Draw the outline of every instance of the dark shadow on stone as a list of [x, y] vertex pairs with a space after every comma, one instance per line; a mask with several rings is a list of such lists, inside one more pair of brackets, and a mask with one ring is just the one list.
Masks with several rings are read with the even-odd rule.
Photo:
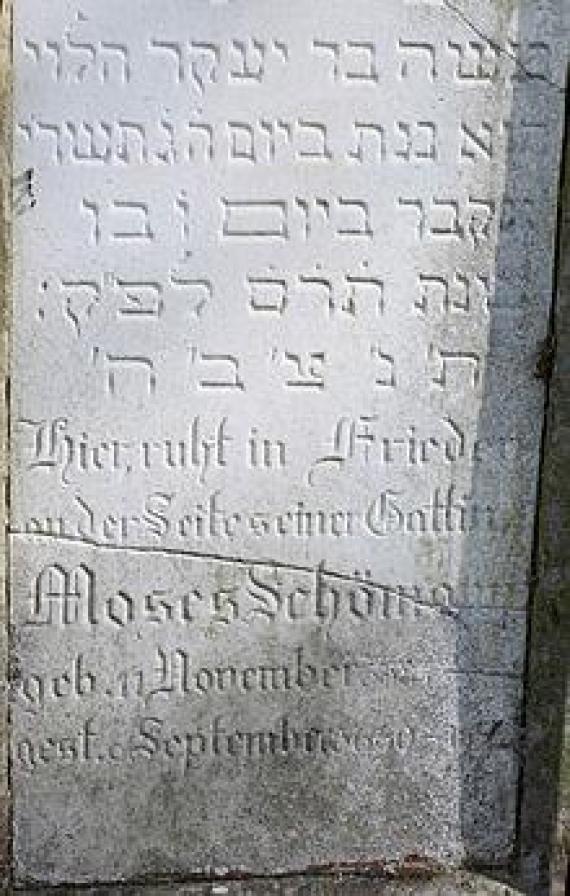
[[570, 881], [561, 883], [568, 872], [568, 854], [570, 795], [570, 758], [565, 727], [569, 718], [568, 679], [570, 656], [570, 162], [568, 100], [567, 95], [566, 134], [560, 191], [557, 264], [554, 302], [551, 326], [553, 341], [552, 368], [548, 388], [542, 463], [541, 487], [536, 530], [534, 569], [534, 587], [529, 627], [530, 647], [528, 654], [525, 730], [527, 747], [521, 783], [520, 843], [523, 881], [538, 894], [548, 893], [549, 882], [554, 878], [560, 879], [561, 893], [569, 891]]
[[[469, 582], [466, 592], [502, 609], [479, 610], [476, 626], [457, 625], [456, 668], [480, 670], [458, 677], [459, 758], [461, 781], [461, 826], [467, 864], [521, 887], [530, 896], [546, 896], [550, 891], [550, 858], [553, 853], [558, 811], [558, 786], [564, 718], [569, 621], [567, 589], [570, 548], [570, 267], [566, 261], [557, 301], [551, 261], [555, 245], [564, 98], [566, 45], [564, 1], [520, 0], [517, 57], [511, 108], [488, 109], [495, 125], [506, 112], [511, 122], [495, 269], [496, 289], [491, 299], [487, 358], [483, 375], [483, 394], [476, 438], [486, 449], [472, 471], [471, 500], [478, 508], [478, 526], [466, 537], [460, 579]], [[559, 342], [554, 377], [551, 382], [552, 346], [549, 338], [555, 330]], [[563, 250], [570, 258], [570, 227]], [[494, 588], [481, 588], [496, 575], [499, 579]], [[491, 194], [498, 186], [490, 174]], [[512, 4], [503, 4], [505, 19]]]

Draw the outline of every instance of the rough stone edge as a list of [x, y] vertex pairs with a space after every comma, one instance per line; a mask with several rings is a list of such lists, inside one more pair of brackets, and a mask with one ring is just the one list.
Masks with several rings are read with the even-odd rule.
[[7, 695], [9, 652], [8, 544], [7, 537], [9, 522], [9, 353], [11, 306], [12, 268], [11, 259], [12, 249], [11, 226], [12, 188], [12, 0], [0, 0], [0, 518], [3, 522], [4, 537], [0, 542], [0, 882], [4, 889], [9, 886], [11, 863], [11, 819], [9, 765], [9, 724]]

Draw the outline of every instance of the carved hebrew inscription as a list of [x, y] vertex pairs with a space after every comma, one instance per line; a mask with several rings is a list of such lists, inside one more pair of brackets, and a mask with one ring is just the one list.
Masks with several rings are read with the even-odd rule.
[[516, 807], [528, 589], [544, 385], [532, 375], [548, 318], [561, 62], [557, 4], [541, 18], [516, 4], [479, 3], [477, 28], [444, 4], [403, 0], [311, 0], [83, 1], [16, 5], [14, 140], [15, 283], [12, 382], [12, 747], [16, 875], [21, 882], [64, 884], [189, 874], [264, 873], [420, 856], [443, 863], [508, 861], [516, 834]]

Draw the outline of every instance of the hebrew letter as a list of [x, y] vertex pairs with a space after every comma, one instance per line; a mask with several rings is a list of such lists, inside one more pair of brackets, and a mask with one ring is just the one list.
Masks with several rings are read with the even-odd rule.
[[47, 57], [53, 57], [54, 64], [51, 70], [51, 76], [53, 80], [58, 81], [62, 79], [62, 53], [59, 43], [47, 41], [43, 46], [27, 39], [23, 40], [23, 50], [33, 61], [37, 65], [41, 65], [42, 60]]
[[332, 74], [333, 80], [340, 80], [340, 44], [319, 40], [314, 40], [312, 46], [314, 53], [321, 55], [330, 55], [332, 66]]
[[295, 372], [286, 382], [287, 387], [315, 388], [321, 390], [325, 387], [323, 371], [326, 358], [324, 353], [318, 352], [307, 352], [300, 354], [285, 351], [284, 356], [285, 362], [293, 365]]
[[356, 148], [348, 153], [348, 157], [363, 163], [367, 160], [374, 162], [380, 162], [384, 160], [386, 156], [386, 149], [384, 135], [384, 129], [379, 125], [371, 123], [355, 122], [353, 127], [357, 138]]
[[474, 389], [479, 385], [481, 377], [481, 361], [477, 354], [469, 352], [459, 352], [436, 350], [432, 344], [428, 351], [428, 356], [432, 362], [436, 364], [437, 371], [436, 375], [432, 378], [433, 383], [439, 386], [443, 389], [448, 385], [448, 378], [451, 366], [457, 366], [461, 368], [468, 367], [470, 374], [470, 381], [471, 385]]
[[333, 287], [331, 281], [327, 278], [315, 276], [309, 276], [299, 275], [299, 282], [304, 285], [323, 292], [324, 294], [324, 307], [331, 313], [334, 309]]
[[493, 132], [491, 123], [484, 121], [477, 131], [470, 129], [463, 121], [461, 124], [461, 132], [462, 140], [460, 152], [462, 158], [466, 158], [474, 162], [478, 153], [488, 159], [491, 159], [493, 152]]
[[173, 289], [184, 291], [190, 301], [192, 307], [192, 311], [198, 318], [202, 314], [208, 302], [212, 300], [213, 296], [213, 287], [211, 282], [207, 279], [190, 279], [178, 277], [170, 274], [170, 283]]
[[[545, 80], [552, 80], [551, 65], [551, 59], [552, 51], [549, 45], [540, 41], [530, 41], [524, 50], [523, 54], [523, 63], [526, 77]], [[521, 66], [517, 69], [521, 72]]]
[[452, 298], [451, 307], [460, 311], [469, 312], [470, 308], [470, 283], [468, 277], [457, 272], [454, 276], [451, 291]]
[[286, 239], [288, 235], [286, 201], [257, 201], [243, 200], [231, 201], [222, 199], [223, 213], [223, 236], [228, 238], [279, 239]]
[[339, 209], [354, 210], [353, 219], [343, 227], [339, 227], [337, 231], [339, 236], [354, 237], [354, 236], [372, 238], [373, 234], [370, 222], [369, 206], [367, 202], [362, 200], [351, 200], [339, 198], [338, 203]]
[[54, 41], [46, 41], [45, 46], [45, 53], [53, 57], [55, 66], [54, 71], [55, 80], [61, 81], [63, 77], [63, 59], [62, 48], [60, 44]]
[[435, 46], [431, 44], [419, 42], [407, 41], [400, 39], [398, 43], [398, 49], [404, 58], [402, 58], [400, 71], [402, 79], [410, 76], [410, 59], [418, 60], [423, 58], [427, 63], [426, 77], [433, 82], [437, 78], [436, 57]]
[[26, 54], [32, 59], [35, 64], [39, 64], [41, 55], [40, 50], [40, 46], [39, 44], [28, 39], [24, 39], [22, 43], [22, 47], [25, 54]]
[[238, 68], [230, 71], [230, 80], [245, 81], [255, 81], [260, 82], [264, 76], [266, 46], [261, 42], [251, 38], [248, 43], [237, 40], [232, 40], [232, 50], [239, 58], [236, 64]]
[[425, 149], [416, 148], [415, 157], [418, 159], [435, 160], [437, 157], [436, 134], [437, 133], [435, 124], [431, 122], [418, 122], [416, 128], [418, 132], [425, 132]]
[[395, 155], [399, 158], [409, 161], [411, 157], [412, 146], [411, 127], [409, 124], [402, 122], [397, 122], [396, 126], [399, 132], [404, 136], [405, 146], [403, 149], [396, 150]]
[[[459, 203], [454, 200], [442, 200], [433, 198], [432, 203], [435, 219], [430, 228], [431, 235], [439, 237], [453, 237], [460, 238], [463, 234], [459, 218]], [[436, 217], [439, 214], [441, 218]]]
[[96, 245], [100, 243], [101, 237], [100, 210], [98, 203], [85, 199], [83, 199], [81, 203], [81, 210], [88, 214], [92, 220], [92, 224], [91, 239]]
[[429, 313], [433, 301], [441, 300], [441, 306], [444, 311], [449, 310], [449, 284], [446, 278], [441, 276], [432, 276], [419, 274], [420, 298], [414, 302], [416, 308], [425, 315]]
[[[295, 198], [295, 207], [299, 209], [304, 219], [304, 226], [303, 235], [307, 241], [311, 235], [313, 227], [313, 214], [312, 203], [303, 199]], [[320, 210], [323, 222], [328, 222], [330, 218], [330, 203], [324, 199], [315, 199], [314, 204], [315, 210]]]
[[[156, 391], [156, 376], [153, 362], [146, 357], [142, 356], [118, 356], [106, 355], [106, 360], [108, 372], [108, 389], [111, 395], [115, 395], [117, 391], [117, 378], [120, 373], [126, 376], [132, 371], [143, 375], [148, 394], [153, 395]], [[129, 388], [129, 395], [131, 391]]]
[[390, 355], [382, 352], [380, 345], [376, 345], [371, 347], [371, 356], [375, 362], [381, 366], [381, 372], [376, 378], [375, 383], [377, 386], [395, 388], [396, 384], [395, 367], [395, 359]]
[[182, 239], [186, 242], [190, 240], [191, 226], [191, 216], [190, 218], [191, 209], [189, 201], [186, 194], [183, 190], [175, 200], [174, 203], [176, 214], [179, 214], [182, 220]]
[[70, 322], [78, 338], [81, 336], [83, 321], [89, 319], [96, 304], [101, 302], [101, 285], [96, 281], [71, 281], [61, 280], [59, 285], [64, 294], [64, 315]]
[[462, 44], [448, 41], [449, 50], [457, 55], [457, 65], [455, 76], [459, 80], [482, 81], [491, 81], [498, 73], [498, 51], [489, 44], [473, 41]]
[[118, 212], [131, 214], [134, 216], [140, 216], [143, 220], [138, 222], [138, 226], [132, 229], [113, 232], [112, 237], [117, 240], [122, 239], [145, 239], [150, 240], [154, 239], [154, 235], [151, 229], [150, 223], [149, 212], [147, 205], [141, 202], [121, 201], [112, 201], [112, 208]]
[[239, 360], [230, 354], [208, 354], [192, 349], [192, 355], [193, 361], [208, 369], [207, 375], [202, 376], [198, 381], [199, 387], [205, 389], [215, 389], [244, 390], [245, 386], [239, 375]]
[[134, 159], [140, 163], [144, 163], [148, 162], [148, 147], [146, 134], [143, 126], [134, 122], [126, 121], [118, 121], [117, 126], [120, 142], [117, 151], [117, 158], [122, 162], [129, 164]]
[[406, 199], [400, 197], [398, 200], [398, 204], [401, 208], [414, 211], [417, 216], [417, 234], [420, 239], [424, 237], [426, 230], [427, 218], [423, 202], [422, 200]]
[[[112, 132], [111, 126], [103, 122], [93, 126], [83, 121], [78, 127], [72, 122], [67, 122], [67, 126], [72, 139], [72, 158], [78, 162], [90, 162], [109, 163], [112, 155], [112, 148], [111, 144]], [[95, 130], [98, 126], [100, 133], [99, 139], [97, 139]]]
[[67, 34], [65, 40], [66, 47], [71, 57], [80, 57], [77, 61], [77, 68], [72, 71], [68, 76], [69, 80], [78, 83], [84, 82], [88, 73], [92, 74], [96, 72], [96, 49], [93, 44], [87, 43], [74, 42]]
[[468, 232], [471, 237], [475, 248], [479, 247], [483, 242], [487, 242], [491, 238], [492, 232], [492, 228], [495, 218], [496, 207], [494, 200], [477, 200], [470, 198], [469, 203], [469, 209]]
[[[190, 122], [187, 127], [191, 136], [194, 132], [201, 138], [202, 148], [201, 156], [203, 161], [212, 160], [214, 156], [213, 133], [212, 127], [207, 124], [201, 124]], [[198, 152], [193, 139], [191, 138], [188, 147], [188, 160], [196, 160], [198, 156]]]
[[250, 124], [238, 122], [228, 122], [230, 158], [243, 160], [251, 162], [256, 162], [254, 130]]
[[17, 130], [23, 134], [27, 143], [30, 143], [32, 139], [32, 124], [25, 122], [19, 122], [17, 125]]
[[271, 312], [275, 312], [279, 314], [283, 314], [288, 303], [288, 297], [287, 282], [283, 279], [269, 277], [255, 276], [248, 276], [247, 280], [250, 291], [250, 306], [254, 311]]
[[345, 78], [350, 81], [357, 81], [364, 82], [368, 81], [373, 83], [378, 81], [378, 72], [376, 64], [376, 48], [374, 44], [370, 42], [356, 41], [347, 41], [347, 57], [352, 54], [355, 58], [352, 60], [353, 68], [348, 68], [348, 58], [345, 70]]
[[155, 282], [131, 281], [116, 277], [114, 282], [120, 293], [121, 305], [118, 310], [119, 316], [160, 317], [163, 311], [162, 288], [160, 284]]
[[469, 302], [473, 297], [473, 293], [476, 292], [479, 296], [482, 308], [485, 313], [489, 313], [491, 305], [491, 299], [493, 291], [493, 286], [492, 279], [488, 276], [476, 275], [473, 281], [471, 282], [469, 292]]
[[357, 311], [357, 303], [361, 296], [363, 300], [370, 297], [373, 301], [373, 305], [376, 315], [381, 315], [384, 311], [384, 282], [377, 278], [346, 275], [346, 284], [351, 288], [346, 305], [341, 309], [354, 316]]
[[57, 125], [37, 121], [36, 124], [38, 135], [42, 133], [47, 134], [52, 142], [52, 145], [54, 153], [54, 161], [60, 164], [63, 162], [62, 129]]
[[115, 43], [106, 42], [102, 42], [101, 45], [100, 55], [102, 59], [101, 77], [102, 83], [107, 83], [111, 78], [111, 59], [117, 64], [119, 73], [118, 82], [124, 84], [130, 81], [131, 74], [128, 48], [124, 45]]
[[160, 128], [166, 135], [166, 147], [156, 152], [155, 157], [160, 161], [166, 164], [171, 165], [177, 163], [179, 156], [176, 144], [175, 128], [172, 122], [166, 119], [161, 119], [158, 124]]
[[290, 143], [292, 128], [290, 124], [282, 121], [272, 121], [260, 120], [259, 125], [260, 132], [265, 135], [265, 143], [266, 141], [264, 160], [272, 161], [276, 158], [277, 140], [277, 136], [280, 131], [283, 136], [285, 143]]
[[166, 53], [175, 62], [175, 79], [176, 83], [183, 83], [185, 76], [185, 70], [182, 52], [182, 47], [179, 42], [175, 42], [152, 40], [150, 42], [150, 49]]
[[190, 46], [190, 51], [191, 57], [190, 64], [191, 78], [201, 94], [205, 94], [206, 82], [214, 83], [217, 81], [220, 58], [220, 50], [218, 46], [210, 43], [192, 42]]
[[331, 157], [331, 152], [327, 145], [327, 130], [326, 125], [319, 123], [298, 120], [297, 125], [300, 135], [303, 134], [307, 137], [306, 143], [298, 148], [298, 152], [299, 158], [322, 160], [329, 160]]

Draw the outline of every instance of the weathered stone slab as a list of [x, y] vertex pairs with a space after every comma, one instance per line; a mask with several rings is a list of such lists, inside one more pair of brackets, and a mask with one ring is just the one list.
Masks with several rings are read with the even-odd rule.
[[21, 0], [15, 11], [15, 282], [12, 378], [12, 542], [14, 863], [18, 883], [69, 884], [193, 875], [264, 874], [342, 867], [404, 868], [418, 860], [431, 868], [469, 862], [505, 867], [515, 850], [528, 592], [544, 399], [545, 340], [550, 310], [566, 28], [565, 4], [389, 2], [262, 3], [251, 0], [114, 3]]

